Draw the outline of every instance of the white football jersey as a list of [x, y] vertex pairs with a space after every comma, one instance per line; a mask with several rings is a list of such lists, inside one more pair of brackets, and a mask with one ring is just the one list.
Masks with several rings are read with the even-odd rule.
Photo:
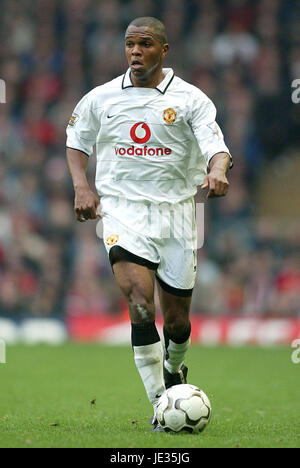
[[76, 107], [67, 128], [67, 147], [79, 150], [88, 155], [92, 154], [95, 144], [97, 161], [95, 184], [99, 195], [116, 196], [138, 201], [145, 200], [156, 203], [166, 202], [173, 203], [184, 200], [196, 194], [198, 185], [202, 184], [210, 160], [216, 153], [223, 152], [230, 154], [224, 140], [223, 135], [216, 121], [216, 108], [210, 99], [196, 87], [175, 76], [172, 69], [164, 69], [165, 79], [155, 88], [134, 87], [130, 78], [130, 68], [126, 73], [107, 83], [95, 88], [83, 97]]

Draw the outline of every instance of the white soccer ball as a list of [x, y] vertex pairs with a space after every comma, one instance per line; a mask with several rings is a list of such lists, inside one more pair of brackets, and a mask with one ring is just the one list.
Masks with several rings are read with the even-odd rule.
[[174, 432], [187, 431], [191, 433], [199, 433], [203, 431], [209, 422], [211, 414], [211, 405], [209, 400], [205, 393], [195, 385], [187, 384], [180, 384], [171, 387], [164, 392], [160, 398], [156, 410], [156, 418], [163, 429], [167, 432], [172, 431]]

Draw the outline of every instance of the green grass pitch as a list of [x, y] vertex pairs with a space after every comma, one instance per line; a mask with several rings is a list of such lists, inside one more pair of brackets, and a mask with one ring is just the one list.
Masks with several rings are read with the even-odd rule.
[[208, 395], [212, 404], [212, 419], [204, 432], [198, 435], [188, 434], [151, 433], [149, 421], [152, 411], [133, 361], [131, 347], [114, 347], [92, 344], [68, 344], [60, 346], [12, 346], [7, 349], [7, 364], [0, 364], [0, 447], [18, 447], [143, 448], [262, 447], [300, 447], [300, 400], [299, 396], [300, 364], [293, 364], [291, 360], [291, 348], [285, 347], [267, 348], [245, 347], [209, 347], [191, 346], [186, 362], [189, 368], [189, 382], [201, 387]]

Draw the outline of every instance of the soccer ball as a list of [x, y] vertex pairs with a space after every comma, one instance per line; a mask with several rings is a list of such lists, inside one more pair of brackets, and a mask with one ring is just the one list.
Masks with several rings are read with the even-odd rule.
[[156, 418], [163, 429], [167, 432], [173, 431], [174, 432], [187, 431], [191, 433], [199, 433], [203, 431], [209, 422], [211, 414], [211, 405], [209, 400], [205, 393], [196, 386], [189, 384], [180, 384], [171, 387], [164, 392], [160, 398], [156, 410]]

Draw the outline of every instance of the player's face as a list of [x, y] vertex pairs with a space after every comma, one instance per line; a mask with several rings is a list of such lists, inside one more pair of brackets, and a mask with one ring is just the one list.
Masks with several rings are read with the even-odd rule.
[[158, 37], [154, 34], [156, 33], [148, 27], [140, 27], [130, 26], [127, 30], [125, 38], [125, 50], [129, 66], [134, 77], [138, 81], [148, 81], [154, 73], [161, 70], [163, 61], [168, 49], [168, 44], [162, 44]]

